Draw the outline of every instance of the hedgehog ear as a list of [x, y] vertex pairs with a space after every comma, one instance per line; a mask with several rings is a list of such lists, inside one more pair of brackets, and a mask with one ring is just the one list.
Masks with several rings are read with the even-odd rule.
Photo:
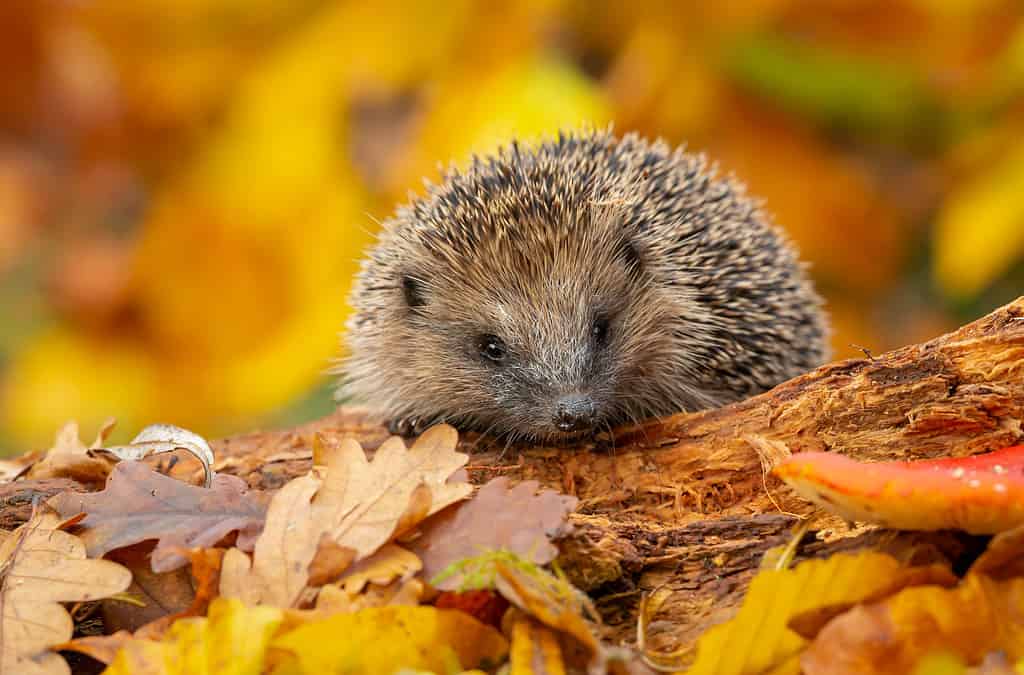
[[421, 282], [409, 275], [403, 275], [401, 279], [401, 284], [405, 301], [408, 307], [413, 308], [423, 307], [426, 303]]
[[627, 238], [620, 241], [618, 248], [618, 257], [624, 262], [631, 272], [639, 273], [643, 267], [643, 261], [636, 247], [632, 241]]

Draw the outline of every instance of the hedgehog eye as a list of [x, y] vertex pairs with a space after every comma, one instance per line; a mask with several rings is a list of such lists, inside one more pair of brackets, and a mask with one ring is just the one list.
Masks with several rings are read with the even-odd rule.
[[413, 308], [424, 306], [426, 303], [420, 282], [410, 276], [405, 275], [401, 279], [403, 293], [405, 301], [408, 307]]
[[478, 337], [478, 348], [481, 356], [493, 362], [498, 363], [503, 362], [507, 355], [507, 349], [505, 344], [499, 337], [489, 334], [485, 334]]
[[591, 337], [597, 345], [604, 345], [607, 341], [609, 330], [609, 319], [604, 316], [599, 316], [594, 321], [591, 327]]

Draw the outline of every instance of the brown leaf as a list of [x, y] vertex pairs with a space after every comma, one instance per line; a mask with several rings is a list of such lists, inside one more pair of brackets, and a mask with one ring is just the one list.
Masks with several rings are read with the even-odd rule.
[[[558, 550], [549, 540], [565, 533], [567, 527], [566, 516], [575, 509], [578, 499], [549, 490], [538, 491], [538, 482], [526, 481], [510, 487], [508, 478], [498, 477], [483, 485], [471, 500], [448, 509], [423, 524], [420, 537], [411, 543], [410, 549], [422, 558], [425, 578], [432, 579], [455, 561], [478, 555], [486, 549], [504, 549], [540, 565], [546, 564], [556, 557]], [[438, 582], [437, 587], [443, 590], [454, 590], [460, 587], [463, 575], [457, 574]]]
[[150, 622], [135, 631], [134, 637], [155, 640], [160, 639], [169, 627], [180, 618], [205, 615], [210, 602], [218, 595], [221, 564], [225, 549], [190, 549], [186, 554], [191, 564], [191, 575], [193, 580], [194, 590], [191, 602], [187, 607]]
[[420, 570], [422, 566], [420, 560], [416, 555], [393, 543], [387, 543], [372, 555], [360, 561], [350, 568], [339, 581], [349, 595], [354, 595], [362, 591], [366, 584], [370, 583], [382, 586], [386, 585], [397, 579], [404, 581]]
[[101, 603], [104, 625], [107, 631], [126, 630], [134, 632], [151, 623], [159, 621], [169, 615], [181, 612], [191, 604], [195, 594], [190, 573], [187, 568], [181, 568], [165, 573], [153, 573], [150, 558], [154, 543], [149, 541], [124, 548], [117, 549], [107, 554], [107, 558], [122, 565], [132, 572], [132, 583], [125, 593], [135, 601], [106, 600]]
[[109, 664], [118, 652], [133, 636], [128, 630], [120, 630], [110, 635], [102, 635], [79, 637], [54, 646], [54, 650], [71, 651], [86, 655], [104, 664]]
[[352, 612], [367, 608], [394, 605], [414, 606], [419, 604], [424, 594], [425, 588], [423, 582], [418, 579], [410, 579], [403, 582], [395, 582], [385, 586], [370, 585], [363, 593], [350, 594], [344, 588], [331, 584], [321, 588], [313, 611], [325, 614], [332, 614], [340, 612]]
[[140, 462], [126, 461], [118, 464], [111, 474], [104, 490], [96, 493], [65, 493], [51, 498], [50, 503], [65, 519], [81, 512], [88, 515], [79, 525], [90, 557], [101, 557], [109, 551], [151, 539], [159, 540], [152, 556], [152, 567], [155, 572], [166, 572], [185, 565], [186, 559], [173, 548], [212, 547], [232, 531], [251, 532], [260, 529], [266, 507], [254, 493], [248, 492], [245, 482], [234, 476], [217, 474], [210, 489], [193, 486], [160, 474]]
[[[77, 422], [69, 421], [56, 434], [54, 446], [46, 452], [42, 459], [28, 470], [27, 477], [36, 479], [61, 477], [74, 479], [82, 483], [92, 484], [101, 483], [106, 479], [115, 463], [109, 459], [90, 456], [90, 447], [84, 446], [79, 437], [79, 428]], [[97, 438], [92, 447], [99, 447], [114, 426], [114, 420], [108, 420], [99, 430]]]
[[[468, 456], [454, 451], [458, 433], [444, 425], [427, 430], [408, 451], [399, 437], [389, 439], [377, 451], [371, 463], [358, 443], [348, 438], [335, 448], [327, 448], [320, 436], [314, 440], [315, 453], [326, 464], [307, 475], [290, 481], [272, 498], [263, 532], [256, 543], [252, 560], [234, 548], [225, 555], [220, 594], [254, 603], [262, 602], [282, 607], [299, 607], [309, 595], [304, 591], [343, 569], [339, 564], [347, 561], [338, 553], [344, 549], [355, 550], [357, 560], [371, 555], [403, 528], [413, 527], [418, 520], [466, 496], [472, 489], [469, 484], [449, 482], [450, 476], [464, 464]], [[328, 560], [315, 560], [319, 550]], [[332, 544], [322, 544], [325, 535]]]
[[312, 561], [309, 566], [309, 576], [308, 585], [313, 586], [320, 586], [336, 579], [348, 568], [356, 557], [356, 553], [353, 549], [339, 545], [326, 534], [321, 534], [320, 543]]
[[[378, 448], [372, 461], [368, 461], [364, 452], [356, 441], [346, 438], [326, 459], [327, 465], [324, 483], [314, 500], [314, 511], [330, 523], [328, 531], [334, 540], [357, 551], [360, 557], [370, 555], [395, 535], [400, 524], [407, 529], [415, 524], [415, 517], [430, 515], [469, 495], [473, 490], [467, 483], [447, 483], [450, 476], [466, 463], [468, 456], [455, 451], [458, 433], [449, 425], [438, 425], [425, 431], [407, 451], [400, 437], [391, 437]], [[420, 484], [425, 484], [430, 490], [431, 502], [430, 507], [424, 514], [422, 508], [409, 508]]]
[[310, 474], [289, 481], [274, 495], [269, 506], [263, 532], [255, 543], [252, 559], [237, 548], [229, 549], [222, 562], [220, 592], [222, 596], [239, 598], [249, 605], [262, 603], [289, 608], [297, 601], [309, 578], [309, 567], [318, 546], [324, 525], [312, 518], [310, 500], [322, 483]]
[[581, 614], [586, 607], [593, 616], [598, 616], [588, 602], [584, 602], [585, 597], [566, 582], [536, 568], [530, 570], [498, 561], [494, 564], [497, 572], [496, 588], [510, 602], [524, 612], [545, 625], [570, 638], [584, 660], [593, 661], [601, 657], [602, 648], [593, 631]]
[[0, 596], [0, 673], [70, 673], [62, 657], [47, 651], [51, 646], [70, 640], [73, 626], [71, 618], [59, 603], [95, 600], [124, 591], [132, 579], [127, 569], [111, 561], [86, 559], [85, 545], [76, 537], [57, 528], [61, 521], [53, 512], [39, 513], [0, 543], [0, 565], [5, 569]]

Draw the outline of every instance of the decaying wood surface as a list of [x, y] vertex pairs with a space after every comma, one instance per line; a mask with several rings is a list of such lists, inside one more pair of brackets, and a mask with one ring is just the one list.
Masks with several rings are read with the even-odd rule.
[[[813, 510], [765, 473], [771, 462], [791, 452], [829, 450], [868, 460], [970, 455], [1014, 444], [1024, 438], [1024, 297], [949, 335], [870, 358], [836, 362], [785, 383], [765, 394], [721, 409], [659, 419], [571, 448], [504, 446], [472, 434], [464, 434], [460, 444], [473, 455], [468, 468], [471, 479], [478, 484], [500, 475], [538, 483], [580, 497], [575, 534], [561, 542], [563, 570], [593, 595], [609, 626], [607, 638], [615, 642], [632, 640], [639, 594], [665, 583], [677, 591], [659, 616], [665, 644], [686, 644], [710, 626], [732, 615], [765, 550], [786, 542], [799, 518]], [[253, 488], [274, 489], [310, 469], [312, 436], [319, 431], [332, 441], [350, 433], [371, 450], [388, 436], [359, 409], [345, 408], [324, 419], [291, 430], [243, 435], [214, 443], [216, 470], [243, 476]], [[863, 528], [851, 530], [837, 520], [819, 519], [803, 544], [801, 555], [820, 555], [868, 545], [919, 558], [936, 555], [954, 558], [977, 543], [966, 536], [945, 533], [912, 535]]]

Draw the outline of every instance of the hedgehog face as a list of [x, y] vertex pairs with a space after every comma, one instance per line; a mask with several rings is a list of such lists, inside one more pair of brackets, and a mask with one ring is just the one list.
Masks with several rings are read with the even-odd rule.
[[417, 333], [407, 341], [416, 348], [405, 350], [406, 367], [424, 387], [419, 375], [429, 369], [438, 380], [458, 382], [456, 394], [431, 403], [459, 413], [444, 415], [470, 426], [504, 435], [519, 435], [548, 440], [567, 439], [605, 427], [628, 417], [621, 385], [634, 380], [645, 355], [637, 353], [633, 333], [646, 328], [636, 322], [650, 320], [634, 310], [652, 304], [642, 302], [645, 285], [639, 282], [635, 260], [612, 246], [573, 251], [545, 246], [536, 249], [505, 239], [502, 251], [480, 252], [476, 262], [457, 271], [439, 265], [402, 276], [404, 324]]

